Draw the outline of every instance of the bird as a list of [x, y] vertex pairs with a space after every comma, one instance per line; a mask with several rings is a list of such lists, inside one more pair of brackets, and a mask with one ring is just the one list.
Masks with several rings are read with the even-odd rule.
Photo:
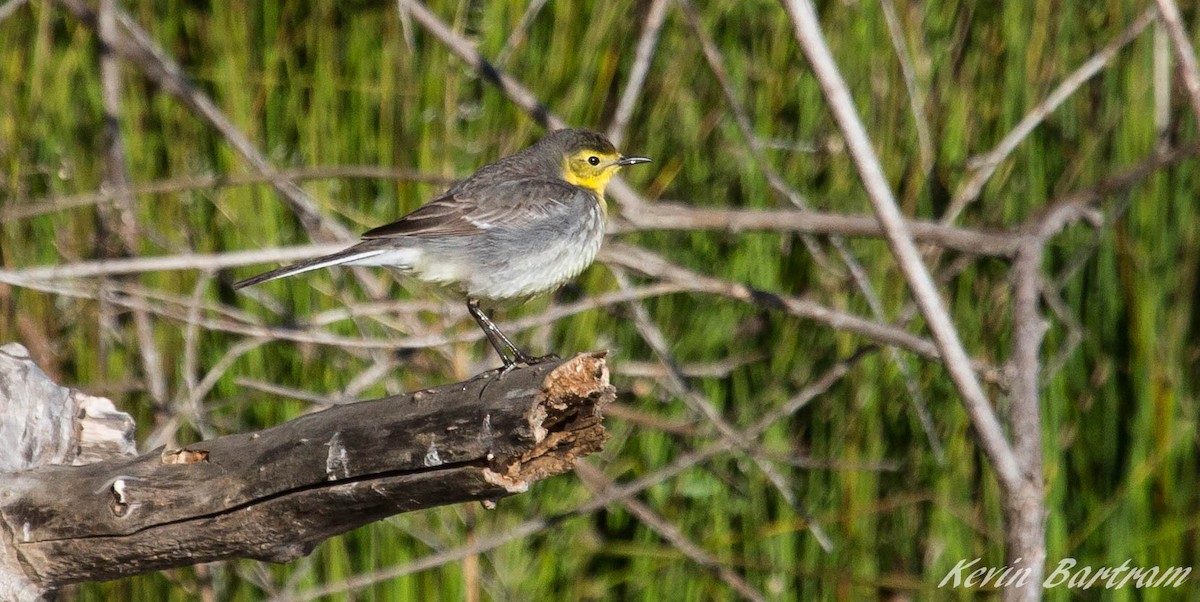
[[421, 207], [395, 221], [363, 233], [361, 241], [339, 252], [284, 266], [235, 283], [234, 290], [335, 265], [392, 267], [415, 279], [454, 290], [465, 297], [467, 309], [502, 360], [504, 374], [520, 365], [530, 365], [557, 358], [552, 354], [536, 358], [525, 353], [501, 331], [479, 304], [522, 301], [553, 291], [581, 273], [593, 262], [602, 244], [607, 219], [606, 186], [622, 168], [651, 161], [648, 157], [622, 155], [605, 135], [586, 129], [553, 130], [529, 147], [484, 166]]

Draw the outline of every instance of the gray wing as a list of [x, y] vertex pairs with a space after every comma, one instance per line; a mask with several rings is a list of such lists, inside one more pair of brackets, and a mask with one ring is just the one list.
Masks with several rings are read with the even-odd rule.
[[583, 211], [584, 203], [596, 200], [590, 192], [560, 180], [542, 179], [518, 179], [480, 189], [451, 192], [430, 202], [395, 222], [375, 228], [363, 234], [362, 239], [373, 239], [408, 236], [417, 237], [448, 237], [478, 234], [490, 230], [533, 225], [548, 218], [559, 216], [572, 211]]

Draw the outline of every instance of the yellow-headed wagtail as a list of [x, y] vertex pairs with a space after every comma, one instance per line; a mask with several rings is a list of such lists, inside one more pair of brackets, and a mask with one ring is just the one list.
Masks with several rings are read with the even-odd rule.
[[397, 221], [365, 232], [363, 241], [337, 253], [282, 267], [233, 284], [235, 289], [320, 268], [342, 264], [396, 267], [420, 280], [456, 288], [465, 293], [469, 310], [509, 370], [518, 363], [531, 364], [540, 360], [524, 354], [480, 309], [479, 300], [499, 301], [528, 298], [554, 290], [592, 264], [603, 238], [607, 213], [604, 195], [607, 184], [622, 167], [650, 161], [647, 157], [623, 157], [605, 136], [588, 130], [566, 129], [552, 132], [533, 145], [486, 166], [457, 183], [440, 196]]

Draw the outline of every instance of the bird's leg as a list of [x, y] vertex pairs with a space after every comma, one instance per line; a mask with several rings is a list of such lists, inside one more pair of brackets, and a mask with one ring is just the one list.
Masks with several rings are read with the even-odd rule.
[[530, 365], [536, 362], [520, 350], [494, 323], [479, 306], [479, 300], [472, 298], [468, 298], [467, 303], [468, 310], [503, 361], [505, 373], [512, 370], [519, 363]]

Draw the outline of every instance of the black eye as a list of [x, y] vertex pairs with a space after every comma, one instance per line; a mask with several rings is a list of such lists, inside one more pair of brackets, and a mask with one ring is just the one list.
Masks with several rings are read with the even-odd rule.
[[599, 164], [600, 163], [600, 159], [596, 156], [592, 155], [594, 156], [589, 156], [587, 160], [590, 165], [595, 166]]

